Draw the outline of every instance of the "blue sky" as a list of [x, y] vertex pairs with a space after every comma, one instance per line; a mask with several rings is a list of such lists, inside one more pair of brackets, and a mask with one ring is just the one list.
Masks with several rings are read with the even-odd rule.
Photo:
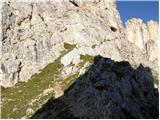
[[159, 20], [159, 4], [157, 0], [152, 0], [152, 1], [147, 0], [143, 1], [137, 0], [132, 1], [130, 0], [131, 1], [127, 0], [129, 1], [123, 0], [119, 0], [116, 2], [117, 6], [118, 11], [119, 9], [120, 14], [123, 24], [129, 19], [134, 18], [141, 18], [144, 22], [145, 23], [150, 20], [153, 20], [158, 22]]

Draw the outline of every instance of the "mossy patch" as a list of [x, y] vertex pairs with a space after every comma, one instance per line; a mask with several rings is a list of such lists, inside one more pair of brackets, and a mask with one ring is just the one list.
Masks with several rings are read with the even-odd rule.
[[95, 48], [96, 46], [96, 44], [92, 45], [92, 48]]
[[89, 63], [89, 65], [85, 68], [87, 71], [94, 62], [94, 56], [86, 55], [81, 55], [80, 58], [82, 62], [78, 65], [80, 65], [80, 67], [84, 67], [85, 63]]
[[86, 55], [81, 55], [80, 58], [83, 62], [82, 61], [83, 64], [87, 62], [92, 63], [94, 62], [94, 56]]
[[154, 83], [159, 86], [159, 80], [158, 79], [154, 79]]
[[69, 50], [72, 49], [76, 47], [76, 45], [72, 45], [67, 43], [64, 43], [64, 48]]

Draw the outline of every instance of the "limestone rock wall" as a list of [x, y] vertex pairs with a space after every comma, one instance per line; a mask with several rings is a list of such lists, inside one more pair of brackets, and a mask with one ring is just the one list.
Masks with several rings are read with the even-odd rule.
[[[126, 33], [125, 31], [127, 39], [132, 43], [137, 44], [135, 45], [141, 49], [144, 49], [145, 47], [149, 49], [150, 49], [148, 45], [149, 44], [151, 43], [155, 45], [154, 48], [157, 48], [158, 46], [158, 42], [159, 30], [159, 26], [157, 22], [151, 21], [150, 21], [146, 24], [145, 25], [141, 19], [131, 19], [126, 22]], [[153, 50], [147, 50], [148, 52], [152, 52], [154, 53], [150, 53], [151, 57], [148, 59], [153, 60], [156, 58], [155, 54], [157, 54], [157, 51], [155, 51], [153, 52]]]

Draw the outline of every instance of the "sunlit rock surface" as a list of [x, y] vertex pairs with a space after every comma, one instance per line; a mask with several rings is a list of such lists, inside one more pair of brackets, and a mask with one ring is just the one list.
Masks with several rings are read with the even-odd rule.
[[[146, 24], [145, 25], [141, 19], [134, 19], [136, 18], [129, 20], [126, 22], [126, 26], [125, 30], [126, 38], [128, 41], [132, 43], [132, 46], [135, 45], [138, 47], [139, 51], [139, 54], [137, 50], [135, 53], [135, 62], [139, 64], [139, 62], [148, 66], [154, 70], [157, 71], [156, 74], [158, 74], [158, 47], [159, 31], [159, 26], [157, 22], [151, 21], [150, 21]], [[135, 49], [133, 50], [137, 49], [135, 47], [131, 49]]]

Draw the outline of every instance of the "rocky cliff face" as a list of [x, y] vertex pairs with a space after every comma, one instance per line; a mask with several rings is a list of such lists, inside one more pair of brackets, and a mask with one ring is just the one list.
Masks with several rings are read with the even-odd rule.
[[151, 68], [153, 73], [155, 77], [158, 76], [158, 49], [159, 31], [159, 26], [157, 22], [151, 21], [150, 21], [146, 24], [145, 25], [141, 19], [131, 19], [126, 22], [126, 30], [125, 28], [126, 39], [130, 42], [138, 47], [138, 49], [134, 47], [135, 48], [131, 48], [136, 52], [133, 52], [134, 60], [136, 64], [140, 64], [141, 63]]
[[[12, 86], [18, 82], [22, 82], [27, 81], [30, 79], [33, 74], [38, 73], [40, 69], [44, 68], [47, 65], [52, 62], [59, 56], [61, 51], [64, 49], [62, 40], [63, 41], [59, 34], [60, 33], [56, 33], [56, 27], [51, 26], [50, 23], [45, 23], [45, 20], [43, 15], [43, 10], [48, 8], [50, 10], [48, 7], [41, 5], [37, 4], [39, 3], [30, 4], [32, 3], [12, 2], [10, 3], [4, 3], [2, 11], [2, 21], [3, 39], [1, 40], [2, 44], [2, 49], [1, 70], [1, 74], [2, 86], [8, 87]], [[47, 20], [47, 15], [46, 18]]]
[[[146, 24], [145, 25], [141, 19], [131, 19], [126, 22], [125, 34], [126, 40], [128, 40], [131, 44], [131, 46], [130, 46], [133, 51], [133, 56], [134, 60], [133, 60], [137, 65], [141, 63], [151, 68], [154, 75], [154, 76], [158, 76], [158, 48], [159, 30], [159, 26], [157, 22], [151, 21], [150, 21]], [[136, 46], [132, 47], [134, 45]]]
[[140, 63], [150, 67], [157, 77], [158, 72], [157, 57], [158, 25], [157, 23], [151, 21], [146, 25], [143, 24], [141, 20], [131, 20], [126, 23], [126, 27], [125, 32], [122, 26], [119, 14], [116, 8], [115, 0], [94, 0], [90, 1], [68, 0], [62, 0], [60, 1], [47, 1], [42, 3], [40, 2], [30, 2], [26, 3], [18, 2], [10, 1], [12, 2], [4, 2], [2, 10], [2, 42], [2, 53], [0, 74], [1, 82], [2, 86], [7, 87], [14, 86], [17, 82], [24, 81], [28, 81], [32, 75], [39, 72], [41, 68], [42, 69], [48, 64], [54, 61], [61, 53], [64, 49], [64, 43], [67, 43], [76, 45], [76, 48], [61, 58], [61, 62], [65, 68], [64, 70], [68, 70], [69, 67], [74, 64], [75, 65], [79, 63], [81, 55], [89, 55], [93, 56], [100, 55], [104, 57], [112, 58], [113, 60], [120, 61], [126, 60], [130, 62], [133, 66], [139, 66]]
[[125, 31], [127, 39], [128, 40], [142, 50], [146, 51], [146, 52], [148, 56], [149, 61], [157, 61], [158, 57], [158, 45], [159, 27], [158, 23], [154, 22], [155, 21], [150, 21], [146, 24], [145, 25], [141, 19], [131, 19], [126, 22], [126, 31]]

